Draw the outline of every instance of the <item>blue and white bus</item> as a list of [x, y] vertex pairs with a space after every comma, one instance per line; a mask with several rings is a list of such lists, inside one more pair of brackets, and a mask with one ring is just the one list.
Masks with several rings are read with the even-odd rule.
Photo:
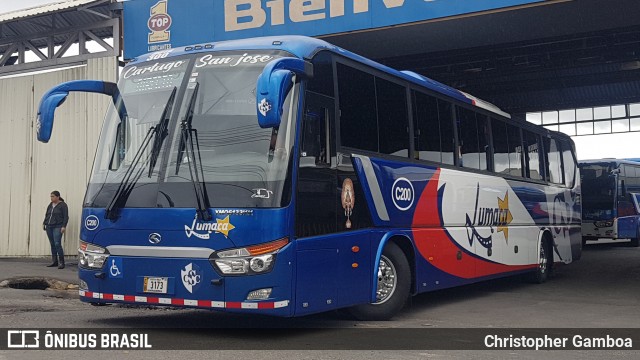
[[636, 161], [612, 159], [600, 159], [598, 160], [584, 160], [579, 162], [582, 189], [583, 189], [582, 229], [583, 243], [604, 239], [629, 239], [631, 246], [636, 247], [640, 246], [640, 163]]
[[98, 81], [76, 81], [57, 86], [42, 97], [38, 117], [38, 138], [46, 143], [51, 135], [54, 112], [71, 90], [109, 94], [114, 101], [106, 117], [84, 203], [79, 257], [82, 301], [93, 303], [126, 303], [183, 306], [294, 317], [346, 307], [361, 319], [388, 319], [399, 311], [411, 295], [514, 274], [529, 273], [535, 282], [544, 282], [554, 264], [567, 264], [580, 258], [582, 246], [580, 231], [580, 187], [574, 147], [570, 137], [512, 118], [492, 105], [417, 74], [394, 70], [312, 37], [284, 36], [195, 45], [141, 56], [127, 64], [117, 85]]

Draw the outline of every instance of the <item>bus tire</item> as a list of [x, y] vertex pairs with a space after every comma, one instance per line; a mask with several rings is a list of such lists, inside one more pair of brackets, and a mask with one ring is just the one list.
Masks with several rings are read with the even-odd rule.
[[551, 269], [553, 261], [553, 257], [551, 244], [549, 240], [545, 238], [542, 242], [540, 248], [536, 270], [532, 272], [530, 278], [531, 282], [535, 283], [540, 284], [544, 283], [548, 279]]
[[630, 239], [630, 246], [633, 247], [639, 247], [640, 245], [640, 230], [637, 230], [636, 237]]
[[385, 247], [382, 253], [380, 261], [378, 265], [377, 301], [373, 303], [354, 306], [348, 310], [356, 318], [360, 320], [387, 320], [391, 318], [401, 310], [406, 304], [410, 294], [411, 280], [411, 270], [407, 258], [399, 246], [394, 243], [390, 242]]

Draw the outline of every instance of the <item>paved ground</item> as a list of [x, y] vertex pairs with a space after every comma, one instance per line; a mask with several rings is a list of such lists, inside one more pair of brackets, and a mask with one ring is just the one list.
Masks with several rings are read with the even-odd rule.
[[72, 261], [67, 263], [65, 269], [50, 268], [45, 266], [51, 263], [50, 258], [44, 259], [24, 259], [0, 258], [0, 280], [30, 277], [48, 278], [62, 281], [73, 284], [78, 284], [77, 267], [77, 261]]
[[[498, 280], [416, 296], [409, 307], [390, 322], [358, 322], [335, 312], [293, 319], [286, 319], [236, 315], [203, 310], [118, 306], [95, 307], [79, 302], [75, 292], [65, 291], [0, 289], [0, 327], [43, 328], [70, 327], [88, 329], [130, 329], [169, 327], [174, 328], [200, 328], [194, 334], [213, 349], [246, 343], [246, 350], [233, 352], [227, 351], [134, 351], [90, 352], [94, 359], [129, 358], [133, 359], [182, 358], [204, 359], [236, 356], [266, 359], [369, 359], [478, 358], [482, 359], [507, 358], [532, 359], [541, 357], [558, 359], [610, 357], [636, 359], [639, 354], [628, 351], [566, 351], [562, 352], [492, 351], [331, 351], [331, 344], [326, 344], [326, 351], [299, 350], [318, 348], [317, 337], [335, 329], [454, 329], [453, 333], [434, 333], [435, 341], [449, 342], [456, 337], [455, 329], [472, 328], [490, 331], [508, 328], [535, 328], [542, 332], [558, 332], [557, 328], [574, 329], [578, 332], [591, 327], [603, 336], [613, 328], [639, 328], [640, 322], [640, 248], [632, 248], [622, 244], [593, 244], [586, 247], [581, 261], [559, 269], [550, 281], [541, 285], [527, 284], [516, 278]], [[57, 270], [44, 267], [46, 262], [8, 260], [0, 259], [0, 280], [9, 276], [56, 276], [60, 279], [74, 281], [73, 269]], [[51, 352], [0, 352], [0, 359], [49, 359]], [[295, 344], [296, 351], [260, 351], [261, 347], [268, 348], [270, 341], [285, 341]], [[278, 331], [291, 328], [316, 328], [319, 332]], [[79, 352], [59, 352], [60, 356], [78, 357]], [[166, 334], [178, 336], [186, 330], [173, 329]]]

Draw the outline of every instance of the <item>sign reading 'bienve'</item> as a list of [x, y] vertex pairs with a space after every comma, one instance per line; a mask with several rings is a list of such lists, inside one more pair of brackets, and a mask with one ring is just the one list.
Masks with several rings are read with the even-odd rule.
[[313, 36], [390, 26], [408, 23], [540, 2], [545, 0], [477, 0], [471, 1], [449, 0], [192, 0], [187, 3], [179, 0], [138, 0], [124, 2], [125, 48], [125, 58], [131, 58], [147, 52], [201, 43], [261, 36], [295, 34]]

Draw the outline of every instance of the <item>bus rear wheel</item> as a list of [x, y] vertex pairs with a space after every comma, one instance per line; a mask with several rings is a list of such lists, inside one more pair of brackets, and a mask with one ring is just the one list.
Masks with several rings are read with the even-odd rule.
[[636, 237], [630, 239], [630, 246], [633, 247], [639, 247], [640, 245], [640, 229], [638, 229], [636, 233]]
[[551, 270], [553, 259], [550, 242], [549, 240], [544, 240], [541, 244], [538, 258], [538, 262], [536, 270], [532, 273], [530, 279], [533, 283], [537, 283], [539, 284], [544, 283], [548, 279], [550, 270]]
[[377, 272], [377, 280], [376, 301], [372, 303], [355, 306], [349, 309], [350, 313], [359, 320], [388, 320], [400, 311], [406, 303], [410, 294], [411, 280], [411, 272], [407, 258], [401, 249], [395, 243], [390, 243], [385, 246], [378, 265]]

